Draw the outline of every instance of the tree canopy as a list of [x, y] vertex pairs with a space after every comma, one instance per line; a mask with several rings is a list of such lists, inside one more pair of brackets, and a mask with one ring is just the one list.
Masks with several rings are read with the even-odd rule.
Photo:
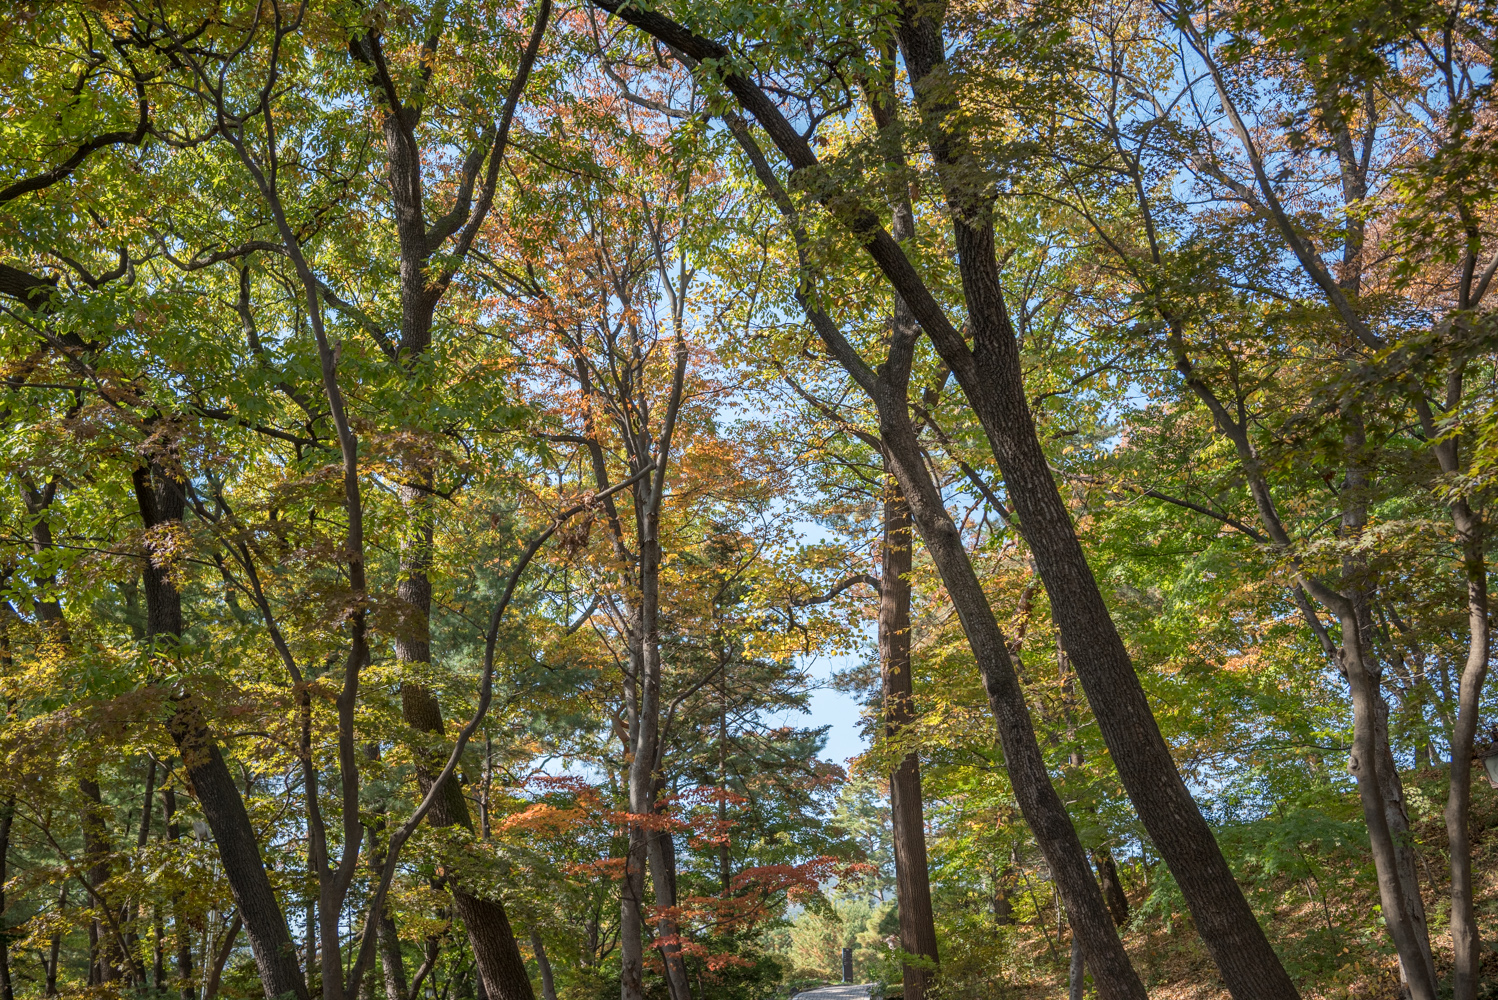
[[[910, 1000], [1003, 996], [1480, 999], [1498, 982], [1498, 705], [1490, 688], [1489, 505], [1498, 475], [1498, 122], [1492, 98], [1498, 9], [1450, 0], [1294, 0], [1276, 5], [1152, 0], [744, 3], [739, 0], [15, 0], [0, 23], [0, 1000], [52, 997], [315, 1000], [780, 1000], [844, 976]], [[832, 685], [862, 704], [863, 754], [834, 762], [811, 696]]]

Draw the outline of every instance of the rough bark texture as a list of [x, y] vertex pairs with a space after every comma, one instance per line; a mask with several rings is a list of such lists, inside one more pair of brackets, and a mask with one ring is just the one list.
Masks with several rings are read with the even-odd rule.
[[1122, 928], [1129, 922], [1129, 903], [1122, 886], [1114, 860], [1108, 850], [1095, 851], [1093, 857], [1097, 872], [1100, 887], [1116, 925]]
[[[885, 486], [879, 619], [879, 642], [886, 735], [895, 737], [914, 718], [910, 615], [913, 550], [909, 509], [896, 481], [890, 480]], [[890, 775], [891, 814], [901, 950], [937, 963], [938, 957], [925, 839], [922, 789], [919, 757], [908, 753]], [[903, 1000], [923, 1000], [934, 970], [906, 962], [902, 967]]]
[[911, 425], [881, 407], [881, 433], [891, 466], [907, 496], [913, 518], [946, 586], [980, 667], [1018, 803], [1047, 860], [1061, 896], [1073, 917], [1073, 925], [1093, 963], [1094, 975], [1101, 997], [1144, 1000], [1146, 993], [1125, 952], [1071, 820], [1050, 781], [1008, 649], [958, 533], [927, 472]]
[[[264, 867], [255, 833], [241, 796], [219, 748], [192, 693], [180, 690], [173, 696], [168, 728], [213, 836], [233, 896], [248, 936], [267, 1000], [277, 1000], [289, 994], [297, 1000], [308, 1000], [308, 994], [287, 924]], [[169, 647], [183, 631], [181, 600], [165, 569], [152, 558], [149, 543], [142, 576], [147, 608], [147, 641], [159, 647]], [[134, 473], [134, 486], [143, 524], [148, 530], [182, 520], [186, 501], [181, 484], [158, 468], [140, 467]]]
[[[464, 923], [486, 995], [494, 1000], [534, 1000], [533, 989], [502, 902], [474, 895], [455, 883], [451, 888], [455, 910]], [[403, 715], [407, 724], [421, 732], [441, 734], [444, 730], [440, 707], [431, 692], [415, 685], [404, 685], [402, 692]], [[473, 827], [466, 800], [456, 780], [448, 780], [428, 815], [428, 822], [435, 827], [461, 826], [471, 831]], [[428, 763], [417, 768], [418, 780], [423, 796], [428, 792], [435, 774]]]

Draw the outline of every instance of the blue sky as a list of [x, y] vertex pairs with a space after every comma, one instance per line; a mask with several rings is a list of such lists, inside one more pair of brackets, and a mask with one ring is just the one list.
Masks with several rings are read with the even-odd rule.
[[809, 664], [811, 674], [820, 687], [812, 693], [809, 711], [802, 713], [787, 713], [782, 720], [786, 724], [811, 727], [829, 725], [827, 745], [821, 755], [825, 759], [844, 767], [847, 760], [868, 748], [859, 731], [860, 706], [853, 696], [833, 690], [827, 686], [834, 671], [850, 666], [864, 659], [862, 653], [844, 656], [819, 656]]

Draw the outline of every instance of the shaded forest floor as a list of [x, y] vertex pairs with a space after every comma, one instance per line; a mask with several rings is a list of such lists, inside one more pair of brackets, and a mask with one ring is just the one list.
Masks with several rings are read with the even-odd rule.
[[[1379, 915], [1377, 889], [1364, 838], [1359, 852], [1350, 852], [1347, 844], [1303, 843], [1295, 851], [1305, 863], [1296, 870], [1234, 859], [1241, 880], [1306, 1000], [1399, 1000], [1398, 964]], [[1228, 1000], [1229, 996], [1180, 901], [1171, 891], [1135, 885], [1129, 894], [1136, 916], [1122, 936], [1152, 997], [1162, 1000]], [[1068, 940], [1058, 936], [1054, 923], [1043, 929], [1032, 924], [1009, 928], [1006, 959], [995, 963], [953, 954], [943, 1000], [989, 997], [1035, 998], [1065, 996]], [[1438, 974], [1448, 981], [1452, 963], [1448, 927], [1449, 885], [1443, 812], [1446, 779], [1443, 768], [1404, 775]], [[1484, 998], [1498, 998], [1498, 795], [1479, 773], [1474, 777], [1473, 842], [1478, 912], [1483, 944]], [[1260, 821], [1259, 831], [1274, 831], [1274, 821]]]

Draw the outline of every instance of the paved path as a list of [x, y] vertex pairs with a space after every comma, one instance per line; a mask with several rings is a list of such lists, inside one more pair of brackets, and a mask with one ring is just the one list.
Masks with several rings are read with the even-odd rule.
[[863, 1000], [869, 996], [872, 989], [872, 984], [828, 986], [806, 991], [796, 994], [795, 1000]]

